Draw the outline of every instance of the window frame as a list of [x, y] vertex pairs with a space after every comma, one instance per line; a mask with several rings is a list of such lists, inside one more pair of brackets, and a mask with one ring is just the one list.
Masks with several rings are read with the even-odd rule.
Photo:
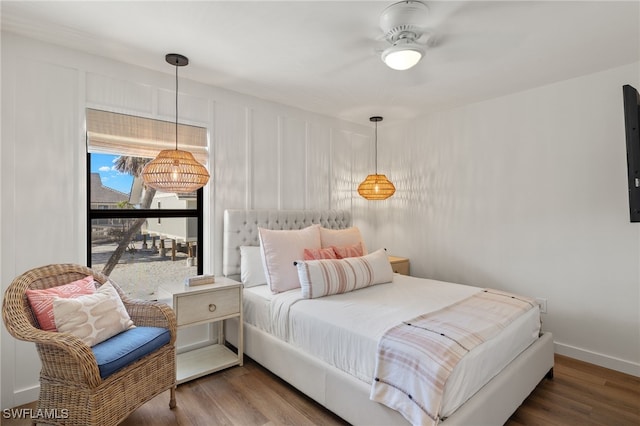
[[87, 203], [86, 207], [87, 213], [87, 266], [91, 269], [92, 261], [92, 242], [91, 238], [92, 232], [92, 221], [96, 219], [131, 219], [144, 218], [148, 219], [159, 218], [196, 218], [198, 223], [197, 230], [197, 248], [196, 252], [197, 266], [197, 274], [202, 276], [204, 269], [203, 261], [204, 257], [204, 249], [203, 245], [204, 235], [204, 191], [202, 187], [196, 191], [196, 209], [167, 209], [163, 210], [155, 209], [91, 209], [91, 153], [87, 150], [86, 157], [86, 171]]

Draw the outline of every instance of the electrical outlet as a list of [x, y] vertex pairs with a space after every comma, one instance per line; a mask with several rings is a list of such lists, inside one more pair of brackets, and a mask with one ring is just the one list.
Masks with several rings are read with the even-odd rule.
[[546, 314], [547, 312], [547, 299], [543, 298], [536, 298], [536, 302], [537, 302], [540, 308], [540, 312]]

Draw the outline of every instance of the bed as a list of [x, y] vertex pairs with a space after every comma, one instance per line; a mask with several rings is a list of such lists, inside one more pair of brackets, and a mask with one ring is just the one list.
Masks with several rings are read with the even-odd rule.
[[[346, 293], [313, 299], [303, 299], [298, 291], [292, 290], [274, 295], [265, 285], [244, 288], [244, 348], [247, 355], [316, 401], [352, 424], [374, 425], [407, 424], [407, 420], [398, 412], [370, 399], [372, 372], [376, 367], [375, 347], [380, 334], [395, 323], [423, 313], [424, 303], [394, 308], [395, 299], [407, 299], [406, 295], [414, 295], [413, 300], [434, 300], [429, 309], [435, 310], [478, 291], [477, 288], [395, 274], [391, 282]], [[539, 333], [539, 314], [536, 307], [512, 323], [499, 336], [463, 358], [452, 374], [445, 389], [441, 423], [445, 425], [503, 424], [542, 379], [553, 374], [553, 342], [550, 333]], [[223, 260], [223, 275], [240, 280], [241, 264], [240, 247], [259, 246], [258, 227], [278, 230], [301, 229], [318, 224], [327, 229], [347, 229], [352, 225], [349, 211], [334, 210], [227, 210], [224, 215]], [[227, 321], [229, 343], [233, 344], [237, 322]], [[273, 311], [287, 312], [285, 328], [274, 318]], [[354, 320], [353, 316], [367, 319], [366, 323]], [[371, 311], [380, 312], [375, 317], [367, 316]], [[328, 341], [336, 342], [332, 350]], [[272, 309], [276, 302], [279, 310]]]

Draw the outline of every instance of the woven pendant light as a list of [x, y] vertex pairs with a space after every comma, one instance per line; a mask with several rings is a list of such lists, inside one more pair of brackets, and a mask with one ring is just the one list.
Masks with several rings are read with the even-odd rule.
[[178, 54], [167, 54], [165, 59], [170, 64], [176, 66], [176, 148], [161, 151], [155, 159], [146, 164], [143, 170], [142, 175], [145, 184], [150, 187], [163, 192], [186, 193], [192, 192], [206, 185], [210, 177], [206, 168], [195, 159], [192, 153], [178, 149], [178, 67], [188, 65], [188, 58]]
[[364, 181], [358, 186], [358, 193], [364, 198], [368, 200], [384, 200], [392, 196], [395, 192], [395, 187], [392, 182], [390, 182], [384, 174], [378, 174], [377, 167], [377, 123], [383, 119], [381, 116], [370, 117], [370, 121], [375, 122], [375, 174], [368, 175]]

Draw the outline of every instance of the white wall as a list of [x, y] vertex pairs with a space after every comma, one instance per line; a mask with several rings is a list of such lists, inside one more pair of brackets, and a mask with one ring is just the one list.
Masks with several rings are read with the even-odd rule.
[[[84, 264], [86, 260], [86, 215], [84, 110], [89, 107], [174, 121], [175, 81], [169, 64], [166, 73], [159, 73], [2, 33], [2, 143], [0, 147], [0, 238], [0, 272], [3, 292], [14, 277], [34, 267], [52, 263], [68, 262]], [[371, 142], [371, 130], [365, 117], [363, 125], [353, 124], [189, 81], [188, 67], [181, 71], [180, 122], [206, 127], [209, 131], [211, 184], [205, 190], [205, 272], [221, 273], [221, 233], [223, 210], [229, 208], [349, 208], [365, 232], [373, 221], [374, 211], [363, 201], [353, 199], [353, 192], [367, 167], [366, 161], [351, 152]], [[40, 363], [33, 344], [14, 340], [2, 326], [1, 344], [2, 409], [36, 400]], [[190, 341], [210, 338], [206, 330], [200, 332], [189, 329]]]
[[553, 332], [557, 352], [640, 376], [640, 224], [629, 223], [624, 125], [621, 86], [628, 83], [640, 89], [640, 64], [634, 64], [443, 112], [425, 115], [406, 124], [380, 126], [381, 168], [396, 185], [397, 194], [378, 209], [376, 243], [386, 246], [392, 254], [410, 257], [412, 275], [481, 286], [500, 288], [548, 299], [548, 314], [544, 317], [543, 329]]

